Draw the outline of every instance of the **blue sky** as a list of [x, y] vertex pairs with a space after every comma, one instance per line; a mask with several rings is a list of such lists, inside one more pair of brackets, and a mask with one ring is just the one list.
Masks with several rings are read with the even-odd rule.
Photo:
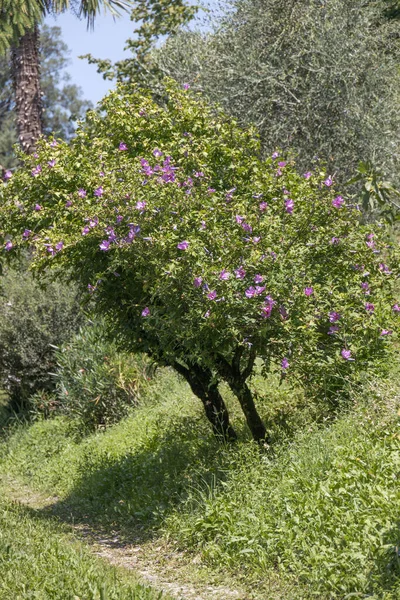
[[89, 65], [87, 61], [78, 59], [79, 55], [90, 53], [97, 58], [108, 58], [114, 61], [127, 57], [130, 53], [123, 50], [127, 38], [131, 37], [135, 26], [128, 13], [123, 13], [121, 17], [115, 20], [109, 15], [101, 15], [96, 21], [94, 31], [87, 29], [85, 20], [80, 21], [73, 14], [65, 13], [56, 17], [48, 17], [45, 22], [50, 26], [58, 25], [62, 30], [63, 39], [71, 51], [71, 63], [66, 71], [71, 75], [72, 81], [81, 87], [85, 98], [95, 103], [101, 99], [110, 88], [114, 86], [114, 82], [106, 81], [96, 71], [96, 65]]

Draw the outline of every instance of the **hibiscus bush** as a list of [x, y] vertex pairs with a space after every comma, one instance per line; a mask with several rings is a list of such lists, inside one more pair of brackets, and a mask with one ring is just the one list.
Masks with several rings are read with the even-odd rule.
[[4, 257], [30, 246], [34, 270], [54, 267], [54, 273], [67, 272], [88, 293], [124, 348], [146, 352], [183, 374], [202, 401], [215, 430], [234, 438], [227, 411], [217, 387], [219, 377], [225, 379], [240, 402], [255, 440], [267, 436], [247, 383], [258, 357], [266, 370], [279, 368], [284, 376], [301, 382], [310, 392], [334, 399], [365, 370], [383, 367], [396, 332], [399, 307], [393, 295], [393, 283], [397, 273], [397, 248], [382, 225], [362, 225], [358, 207], [350, 204], [336, 191], [334, 178], [319, 168], [299, 174], [293, 162], [276, 154], [262, 160], [259, 141], [253, 130], [244, 130], [218, 110], [207, 106], [198, 95], [167, 81], [168, 105], [160, 106], [134, 87], [119, 87], [102, 101], [99, 112], [90, 112], [70, 143], [53, 140], [40, 143], [35, 156], [22, 156], [24, 166], [0, 187], [0, 220]]

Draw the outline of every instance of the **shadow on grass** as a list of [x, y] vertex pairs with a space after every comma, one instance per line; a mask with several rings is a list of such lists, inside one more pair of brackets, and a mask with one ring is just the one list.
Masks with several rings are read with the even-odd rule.
[[64, 521], [93, 528], [105, 534], [118, 531], [118, 544], [120, 540], [142, 542], [152, 538], [163, 524], [165, 517], [186, 501], [193, 491], [209, 486], [213, 480], [223, 478], [223, 466], [226, 456], [231, 450], [218, 444], [210, 433], [193, 418], [183, 418], [178, 422], [174, 423], [169, 430], [146, 446], [132, 451], [124, 456], [114, 459], [106, 454], [91, 463], [90, 457], [84, 460], [80, 469], [81, 475], [71, 493], [65, 498], [36, 511], [36, 515], [55, 516]]

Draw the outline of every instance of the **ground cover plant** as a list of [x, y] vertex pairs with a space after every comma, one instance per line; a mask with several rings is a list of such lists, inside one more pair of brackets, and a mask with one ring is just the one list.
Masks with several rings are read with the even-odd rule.
[[[286, 598], [286, 582], [296, 586], [296, 598], [344, 598], [348, 594], [393, 600], [398, 599], [400, 575], [397, 554], [399, 539], [398, 519], [400, 450], [398, 431], [398, 386], [371, 381], [363, 395], [354, 397], [355, 408], [331, 424], [317, 427], [312, 418], [293, 426], [291, 437], [283, 436], [271, 454], [261, 454], [254, 444], [242, 441], [232, 447], [217, 444], [207, 426], [205, 418], [186, 385], [167, 371], [160, 378], [147, 407], [141, 406], [129, 417], [106, 431], [83, 438], [66, 418], [58, 418], [17, 429], [1, 448], [0, 472], [23, 481], [34, 488], [60, 497], [53, 514], [73, 514], [74, 522], [87, 522], [129, 537], [132, 531], [142, 540], [167, 538], [179, 548], [199, 555], [209, 568], [221, 568], [244, 581], [250, 593], [265, 584], [260, 597], [267, 597], [269, 583], [278, 577], [284, 591], [269, 597]], [[277, 408], [292, 402], [289, 389], [275, 397]], [[232, 423], [240, 431], [241, 415], [237, 413]]]
[[93, 299], [96, 309], [104, 316], [118, 342], [127, 349], [146, 352], [160, 362], [175, 367], [188, 381], [193, 391], [201, 398], [215, 432], [225, 439], [235, 437], [217, 381], [224, 378], [239, 401], [254, 439], [262, 442], [268, 436], [247, 383], [258, 357], [266, 372], [277, 368], [285, 378], [299, 381], [308, 393], [334, 402], [361, 373], [373, 368], [384, 369], [391, 338], [396, 336], [399, 307], [393, 295], [393, 281], [397, 274], [396, 249], [383, 225], [362, 225], [357, 206], [347, 202], [335, 189], [334, 176], [317, 168], [298, 174], [292, 161], [277, 155], [262, 160], [259, 141], [254, 132], [240, 129], [232, 119], [206, 105], [200, 97], [167, 82], [168, 106], [158, 105], [151, 97], [130, 87], [122, 87], [105, 98], [98, 113], [90, 113], [71, 144], [54, 141], [40, 143], [35, 156], [23, 156], [24, 167], [0, 187], [3, 256], [11, 256], [27, 245], [34, 254], [33, 269], [53, 267], [70, 275]]
[[87, 600], [154, 600], [164, 598], [168, 597], [136, 582], [125, 574], [94, 557], [80, 544], [74, 541], [67, 528], [61, 526], [54, 521], [46, 521], [33, 511], [1, 498], [0, 503], [0, 565], [1, 569], [0, 588], [1, 598], [5, 600], [69, 600], [80, 598]]

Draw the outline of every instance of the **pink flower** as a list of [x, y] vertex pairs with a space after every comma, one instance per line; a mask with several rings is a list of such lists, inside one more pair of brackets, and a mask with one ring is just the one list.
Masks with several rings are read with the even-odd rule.
[[380, 332], [380, 336], [392, 335], [393, 331], [391, 330], [382, 329], [381, 334]]
[[334, 323], [338, 321], [341, 317], [341, 316], [338, 312], [334, 311], [330, 311], [332, 312], [329, 312], [329, 321], [332, 323]]
[[40, 211], [42, 210], [42, 206], [38, 204], [36, 204], [34, 208], [35, 211]]
[[365, 308], [367, 312], [374, 312], [375, 308], [374, 304], [368, 302], [366, 303], [365, 304]]
[[344, 202], [344, 201], [343, 197], [339, 195], [340, 196], [335, 197], [332, 201], [332, 206], [336, 208], [339, 208], [343, 206]]
[[207, 298], [212, 301], [216, 299], [217, 295], [217, 292], [215, 291], [211, 291], [211, 292], [207, 294]]
[[284, 358], [283, 359], [281, 363], [281, 367], [284, 371], [285, 370], [289, 368], [289, 364], [290, 364], [287, 358], [286, 357]]
[[264, 318], [268, 318], [272, 315], [271, 314], [273, 308], [273, 305], [271, 304], [266, 304], [261, 309], [262, 315]]
[[308, 287], [304, 288], [304, 294], [308, 297], [312, 295], [314, 291], [315, 290], [311, 287]]
[[190, 87], [190, 84], [186, 83], [183, 84], [183, 88], [186, 92]]
[[142, 311], [141, 313], [142, 317], [148, 317], [150, 314], [150, 309], [147, 307], [145, 307]]
[[292, 214], [293, 212], [294, 206], [294, 202], [291, 198], [285, 200], [285, 209], [287, 213]]
[[125, 144], [127, 143], [121, 142], [119, 145], [119, 150], [122, 151], [127, 151], [128, 149], [127, 145]]
[[333, 185], [333, 180], [331, 176], [327, 176], [329, 177], [323, 182], [325, 186], [329, 187]]
[[278, 165], [280, 168], [284, 168], [287, 164], [287, 162], [285, 161], [280, 161], [279, 163], [278, 161]]
[[11, 241], [10, 240], [6, 242], [5, 247], [4, 245], [5, 250], [10, 251], [13, 247], [13, 245]]
[[189, 242], [185, 240], [183, 241], [182, 241], [177, 244], [177, 248], [181, 250], [187, 250], [189, 246]]
[[237, 279], [244, 279], [245, 275], [246, 277], [246, 272], [243, 267], [240, 267], [234, 271], [235, 275]]
[[398, 313], [400, 312], [400, 306], [396, 303], [392, 308], [393, 312]]
[[355, 360], [351, 358], [351, 351], [349, 350], [343, 349], [341, 352], [341, 354], [342, 358], [348, 361], [353, 360]]
[[309, 171], [305, 173], [304, 172], [303, 176], [307, 181], [312, 175], [313, 174]]
[[230, 276], [230, 273], [224, 269], [220, 272], [219, 279], [224, 280], [228, 280]]

